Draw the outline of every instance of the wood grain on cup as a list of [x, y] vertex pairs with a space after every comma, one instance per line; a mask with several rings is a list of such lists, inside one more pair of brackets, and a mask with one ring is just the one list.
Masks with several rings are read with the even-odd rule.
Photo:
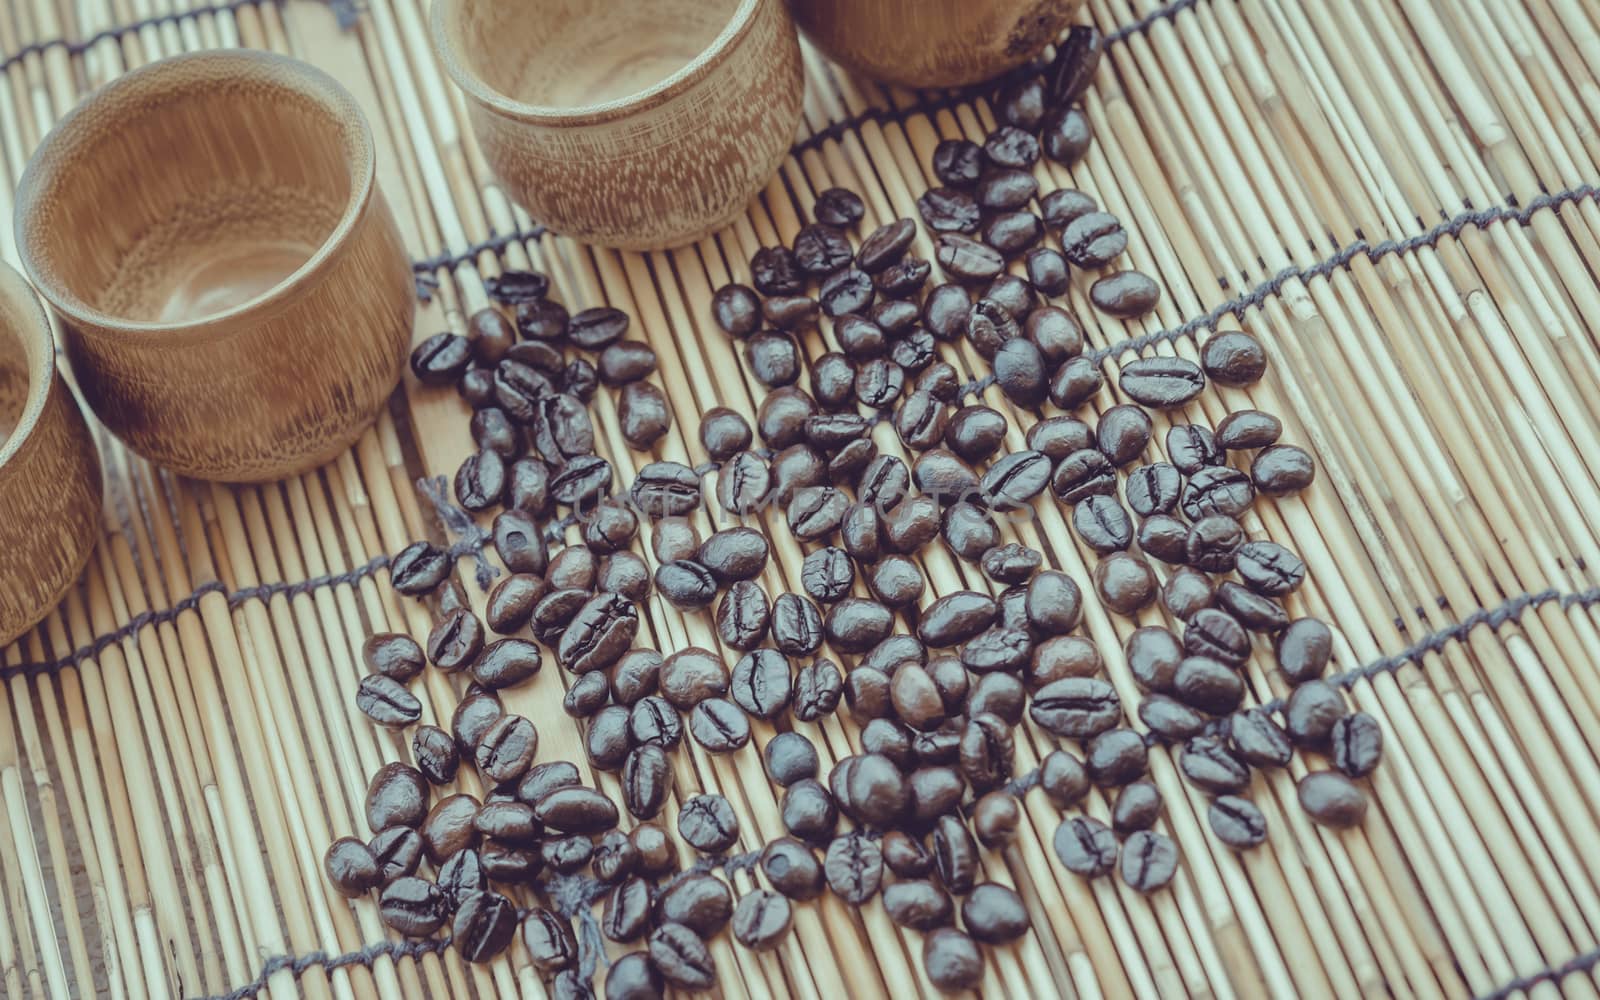
[[279, 479], [329, 460], [350, 444], [382, 408], [399, 377], [410, 339], [415, 297], [410, 268], [394, 219], [375, 183], [372, 134], [353, 98], [329, 76], [307, 65], [269, 53], [239, 50], [178, 56], [134, 71], [96, 92], [48, 135], [23, 176], [17, 198], [16, 238], [25, 268], [63, 324], [67, 348], [85, 398], [107, 426], [137, 452], [186, 476], [234, 481]]
[[805, 87], [797, 36], [782, 0], [541, 0], [511, 4], [495, 0], [434, 0], [432, 22], [435, 46], [447, 72], [467, 96], [472, 127], [485, 156], [513, 199], [554, 231], [591, 243], [630, 249], [655, 249], [692, 242], [732, 222], [771, 177], [795, 139]]
[[955, 87], [990, 79], [1029, 60], [1058, 38], [1082, 0], [788, 0], [796, 23], [819, 49], [848, 69], [881, 80], [916, 88]]
[[100, 462], [85, 421], [57, 370], [53, 342], [46, 314], [20, 274], [0, 263], [0, 646], [6, 645], [45, 615], [79, 576], [97, 535], [102, 498]]

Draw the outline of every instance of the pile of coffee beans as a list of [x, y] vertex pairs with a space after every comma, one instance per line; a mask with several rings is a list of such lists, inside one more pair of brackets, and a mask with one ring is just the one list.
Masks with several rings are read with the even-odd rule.
[[[711, 319], [741, 346], [750, 373], [768, 388], [753, 425], [730, 408], [706, 411], [697, 428], [710, 465], [652, 461], [628, 484], [598, 455], [588, 408], [601, 384], [618, 389], [618, 423], [630, 447], [647, 452], [673, 423], [648, 344], [627, 339], [629, 317], [609, 307], [569, 314], [534, 271], [501, 274], [490, 289], [503, 307], [474, 315], [469, 336], [442, 333], [417, 346], [411, 367], [424, 383], [455, 386], [471, 407], [475, 451], [455, 474], [454, 502], [492, 520], [492, 545], [506, 569], [477, 616], [452, 578], [451, 550], [419, 541], [392, 558], [392, 585], [431, 604], [437, 619], [425, 645], [391, 632], [367, 640], [357, 704], [377, 725], [411, 731], [412, 763], [389, 763], [373, 777], [366, 803], [372, 839], [341, 838], [324, 858], [329, 880], [347, 896], [379, 891], [382, 917], [405, 936], [428, 936], [446, 926], [465, 959], [487, 961], [520, 936], [558, 996], [590, 996], [589, 962], [571, 921], [601, 901], [597, 934], [639, 947], [609, 966], [606, 995], [636, 997], [715, 984], [709, 940], [724, 929], [755, 951], [779, 947], [792, 924], [791, 904], [831, 891], [858, 907], [878, 895], [894, 923], [923, 933], [926, 974], [939, 989], [969, 989], [981, 979], [984, 945], [1003, 945], [1029, 930], [1029, 911], [1014, 889], [982, 879], [982, 851], [1005, 849], [1024, 824], [1020, 797], [1036, 784], [1065, 813], [1099, 787], [1112, 799], [1111, 823], [1067, 814], [1052, 841], [1065, 868], [1153, 893], [1174, 878], [1179, 850], [1157, 827], [1164, 802], [1147, 774], [1150, 745], [1174, 743], [1182, 776], [1214, 797], [1208, 819], [1218, 838], [1242, 850], [1266, 839], [1265, 816], [1244, 796], [1253, 768], [1287, 765], [1295, 747], [1323, 751], [1335, 765], [1300, 782], [1300, 802], [1317, 821], [1336, 827], [1360, 822], [1382, 738], [1374, 719], [1347, 710], [1340, 688], [1323, 679], [1333, 635], [1320, 620], [1291, 618], [1280, 600], [1302, 584], [1306, 567], [1288, 548], [1248, 536], [1240, 522], [1258, 495], [1286, 497], [1312, 484], [1315, 464], [1269, 413], [1242, 409], [1212, 428], [1175, 421], [1162, 440], [1165, 459], [1149, 461], [1157, 411], [1174, 417], [1210, 383], [1248, 387], [1267, 370], [1263, 347], [1241, 330], [1212, 333], [1195, 363], [1164, 355], [1126, 362], [1116, 379], [1127, 402], [1079, 419], [1104, 386], [1103, 354], [1087, 350], [1082, 326], [1060, 305], [1073, 269], [1107, 269], [1128, 245], [1121, 224], [1077, 190], [1039, 192], [1033, 169], [1041, 155], [1070, 165], [1087, 149], [1091, 130], [1078, 102], [1099, 61], [1100, 35], [1075, 27], [1045, 71], [1009, 81], [993, 102], [999, 124], [983, 144], [948, 139], [933, 152], [938, 186], [917, 200], [936, 261], [914, 256], [918, 221], [901, 218], [862, 235], [863, 201], [846, 189], [825, 190], [791, 245], [762, 248], [750, 262], [751, 281], [715, 291]], [[1055, 501], [1069, 509], [1073, 533], [1095, 556], [1093, 598], [1128, 618], [1158, 603], [1182, 628], [1138, 627], [1123, 652], [1142, 694], [1137, 732], [1082, 625], [1085, 593], [1035, 549], [1003, 541], [998, 522]], [[687, 737], [709, 754], [735, 753], [752, 741], [752, 718], [776, 728], [761, 754], [788, 835], [727, 859], [742, 835], [734, 806], [719, 794], [681, 795], [675, 833], [658, 820], [675, 788], [673, 755]], [[498, 693], [541, 670], [546, 650], [571, 677], [562, 709], [581, 724], [589, 765], [618, 775], [620, 802], [584, 784], [572, 762], [540, 759], [535, 723], [504, 710]], [[726, 650], [638, 648], [639, 604], [654, 592], [684, 614], [706, 614]], [[761, 583], [771, 552], [759, 515], [775, 504], [803, 555], [798, 592], [769, 593]], [[1138, 317], [1156, 305], [1160, 286], [1138, 271], [1114, 271], [1093, 282], [1090, 301], [1111, 316]], [[469, 678], [447, 729], [426, 724], [408, 685], [429, 667]], [[815, 723], [842, 707], [860, 728], [860, 750], [822, 774], [818, 750], [793, 723]], [[961, 590], [929, 600], [918, 553], [940, 543], [998, 591]], [[1258, 640], [1271, 640], [1290, 698], [1247, 709], [1244, 671]], [[1033, 773], [1018, 773], [1013, 730], [1025, 719], [1062, 742]], [[971, 398], [991, 384], [1031, 420], [1023, 451], [1006, 449], [1007, 416]], [[991, 371], [967, 383], [939, 349], [964, 337]], [[737, 899], [717, 868], [734, 861], [759, 867], [768, 886]], [[837, 348], [806, 364], [796, 336], [827, 317]], [[464, 763], [481, 777], [486, 797], [447, 793]], [[505, 893], [523, 885], [543, 890], [552, 905], [519, 909]], [[887, 421], [910, 461], [880, 451], [874, 429]], [[554, 520], [581, 528], [582, 543], [552, 549]], [[691, 517], [710, 505], [727, 525], [702, 537]], [[647, 518], [655, 569], [632, 550]], [[680, 870], [674, 836], [702, 857]]]

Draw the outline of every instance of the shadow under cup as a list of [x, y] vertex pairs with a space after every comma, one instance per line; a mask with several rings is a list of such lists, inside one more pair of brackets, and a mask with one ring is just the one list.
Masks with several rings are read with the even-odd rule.
[[409, 343], [414, 304], [410, 266], [390, 211], [376, 187], [371, 133], [354, 99], [331, 78], [310, 66], [264, 52], [233, 51], [179, 56], [135, 71], [109, 84], [64, 119], [46, 139], [25, 174], [18, 195], [17, 238], [24, 265], [65, 328], [67, 346], [84, 395], [102, 421], [136, 451], [183, 474], [207, 479], [264, 480], [296, 473], [334, 457], [372, 421], [398, 380]]
[[0, 264], [0, 646], [5, 645], [43, 617], [80, 574], [98, 533], [102, 491], [98, 457], [83, 417], [57, 371], [50, 329], [43, 309], [20, 274]]

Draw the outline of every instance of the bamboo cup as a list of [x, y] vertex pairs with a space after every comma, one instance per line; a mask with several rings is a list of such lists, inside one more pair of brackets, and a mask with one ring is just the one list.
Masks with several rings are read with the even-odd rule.
[[374, 418], [396, 383], [409, 345], [415, 297], [409, 264], [393, 217], [375, 183], [373, 136], [353, 97], [325, 73], [283, 56], [242, 50], [177, 56], [137, 70], [105, 86], [58, 123], [25, 171], [16, 199], [16, 239], [26, 271], [63, 323], [68, 351], [85, 397], [104, 423], [136, 452], [185, 475], [214, 480], [255, 481], [279, 478], [325, 462], [344, 450]]
[[794, 19], [809, 40], [833, 60], [856, 73], [914, 88], [956, 87], [993, 78], [1035, 57], [1066, 28], [1081, 0], [788, 0]]
[[797, 132], [804, 86], [797, 35], [781, 0], [543, 0], [515, 5], [491, 0], [434, 0], [432, 38], [445, 70], [467, 96], [472, 127], [487, 160], [511, 197], [552, 230], [591, 243], [630, 249], [655, 249], [693, 242], [733, 221], [778, 168]]
[[0, 263], [0, 646], [7, 644], [42, 618], [60, 599], [82, 570], [95, 540], [102, 499], [99, 458], [82, 415], [56, 368], [54, 346], [46, 314], [20, 274]]

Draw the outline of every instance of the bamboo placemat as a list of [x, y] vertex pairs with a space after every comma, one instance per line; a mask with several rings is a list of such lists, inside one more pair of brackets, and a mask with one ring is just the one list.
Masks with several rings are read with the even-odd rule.
[[[1266, 343], [1274, 366], [1258, 387], [1207, 392], [1181, 416], [1213, 424], [1230, 410], [1259, 405], [1318, 457], [1319, 482], [1301, 498], [1258, 504], [1247, 525], [1303, 553], [1311, 570], [1291, 609], [1334, 624], [1339, 678], [1387, 739], [1366, 823], [1345, 833], [1316, 827], [1294, 801], [1303, 762], [1256, 778], [1251, 794], [1271, 824], [1268, 844], [1240, 855], [1218, 842], [1166, 750], [1150, 760], [1183, 861], [1171, 889], [1141, 898], [1116, 879], [1080, 880], [1049, 849], [1060, 816], [1040, 791], [1027, 794], [1022, 837], [983, 859], [986, 877], [1020, 887], [1033, 909], [1035, 932], [990, 954], [983, 992], [997, 996], [1595, 996], [1600, 934], [1600, 390], [1600, 9], [1582, 0], [1088, 0], [1084, 11], [1112, 40], [1087, 108], [1098, 140], [1075, 168], [1041, 167], [1053, 184], [1087, 190], [1129, 226], [1128, 264], [1159, 278], [1165, 293], [1156, 314], [1129, 324], [1093, 312], [1078, 280], [1069, 297], [1100, 357], [1197, 353], [1195, 335], [1238, 324]], [[408, 380], [404, 395], [352, 451], [318, 472], [270, 486], [230, 489], [174, 479], [100, 438], [109, 486], [104, 535], [81, 586], [34, 632], [0, 654], [0, 991], [6, 996], [543, 996], [519, 943], [490, 966], [469, 967], [443, 945], [386, 936], [372, 899], [347, 904], [321, 876], [320, 853], [335, 836], [358, 832], [367, 775], [404, 748], [354, 709], [359, 640], [375, 629], [428, 630], [427, 611], [388, 588], [385, 554], [440, 528], [412, 482], [452, 471], [471, 448], [461, 401]], [[184, 0], [9, 0], [0, 15], [0, 210], [40, 135], [83, 94], [128, 69], [179, 50], [247, 44], [293, 54], [329, 69], [366, 105], [383, 152], [379, 179], [401, 218], [423, 296], [416, 335], [462, 330], [501, 268], [539, 267], [569, 306], [618, 305], [656, 350], [677, 422], [654, 456], [628, 452], [606, 399], [595, 404], [601, 449], [626, 476], [655, 457], [700, 463], [696, 415], [717, 404], [752, 415], [762, 391], [707, 314], [711, 289], [745, 275], [754, 249], [792, 238], [818, 190], [843, 184], [867, 199], [867, 225], [914, 213], [935, 142], [993, 124], [981, 95], [888, 92], [810, 58], [804, 136], [746, 219], [692, 248], [648, 255], [590, 251], [545, 234], [495, 188], [464, 127], [463, 107], [428, 51], [423, 0], [189, 3]], [[893, 926], [876, 902], [851, 913], [832, 895], [797, 907], [795, 935], [771, 955], [714, 943], [724, 997], [929, 994], [916, 937]], [[677, 795], [719, 789], [740, 807], [746, 849], [782, 831], [755, 744], [727, 759], [685, 750]], [[541, 724], [541, 757], [583, 759], [577, 726], [558, 712], [562, 672], [547, 668], [506, 702]], [[680, 616], [658, 600], [645, 604], [641, 645], [716, 645], [706, 615]], [[1019, 535], [1083, 582], [1087, 567], [1058, 509]], [[1089, 603], [1087, 626], [1120, 690], [1133, 691], [1120, 642], [1134, 625]], [[843, 715], [810, 728], [826, 767], [859, 744]], [[924, 561], [934, 594], [988, 582], [931, 550]], [[795, 590], [799, 551], [780, 528], [768, 584]], [[430, 670], [423, 720], [449, 715], [453, 682]], [[455, 550], [470, 590], [482, 537], [456, 524]], [[1259, 702], [1285, 694], [1277, 674], [1254, 661], [1246, 674]], [[1046, 733], [1019, 728], [1019, 771], [1052, 749]], [[965, 378], [979, 371], [964, 349], [945, 348]], [[741, 867], [728, 873], [738, 893], [756, 881]], [[1017, 417], [992, 387], [983, 401]]]

